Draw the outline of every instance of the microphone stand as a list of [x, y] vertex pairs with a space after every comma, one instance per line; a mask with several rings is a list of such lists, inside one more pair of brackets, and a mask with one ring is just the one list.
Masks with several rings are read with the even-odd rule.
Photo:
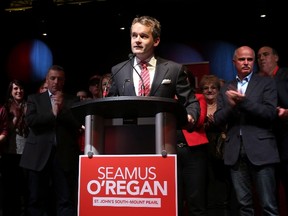
[[122, 94], [123, 96], [125, 92], [126, 83], [131, 81], [129, 80], [131, 79], [125, 79], [123, 84], [122, 91], [123, 89]]
[[[111, 81], [124, 67], [130, 62], [131, 65], [131, 61], [135, 55], [135, 54], [130, 53], [128, 56], [129, 58], [115, 73], [111, 76], [107, 83], [107, 86]], [[103, 95], [103, 98], [107, 97], [108, 93], [108, 90], [106, 84], [105, 87], [102, 97]], [[105, 95], [104, 93], [105, 91]], [[110, 86], [109, 87], [110, 89]]]

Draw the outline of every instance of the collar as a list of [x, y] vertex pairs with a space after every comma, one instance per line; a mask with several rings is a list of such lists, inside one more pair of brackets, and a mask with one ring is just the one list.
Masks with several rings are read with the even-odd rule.
[[48, 92], [49, 97], [51, 97], [52, 94], [49, 89], [47, 90]]
[[[144, 60], [142, 61], [148, 62], [147, 63], [147, 65], [150, 66], [156, 67], [156, 62], [157, 62], [155, 57], [153, 55], [152, 57]], [[136, 57], [135, 60], [136, 58], [136, 63], [137, 65], [140, 64], [140, 63], [142, 60], [140, 60], [140, 59]]]
[[250, 73], [245, 77], [242, 79], [242, 81], [241, 80], [237, 74], [236, 77], [237, 82], [245, 82], [249, 82], [253, 73], [252, 71], [251, 73]]

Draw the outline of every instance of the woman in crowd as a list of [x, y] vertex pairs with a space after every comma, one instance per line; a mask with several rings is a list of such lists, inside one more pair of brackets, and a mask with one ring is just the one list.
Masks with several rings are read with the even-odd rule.
[[[204, 95], [201, 93], [194, 93], [200, 105], [200, 116], [192, 131], [182, 129], [182, 133], [178, 132], [177, 137], [177, 150], [178, 190], [178, 216], [202, 216], [207, 215], [206, 201], [207, 201], [206, 185], [207, 177], [207, 148], [208, 140], [204, 128], [204, 124], [207, 113], [207, 104]], [[192, 89], [195, 90], [195, 79], [192, 72], [188, 72], [187, 74]]]
[[224, 150], [222, 145], [219, 146], [219, 142], [222, 138], [222, 133], [224, 129], [219, 127], [214, 124], [214, 120], [213, 115], [217, 108], [217, 97], [222, 84], [220, 80], [217, 76], [213, 75], [204, 75], [200, 81], [199, 86], [200, 90], [203, 94], [206, 100], [207, 104], [207, 114], [205, 122], [205, 130], [209, 141], [208, 148], [208, 178], [207, 201], [208, 215], [211, 215], [215, 216], [220, 215], [228, 215], [230, 211], [230, 200], [231, 186], [229, 174], [228, 170], [225, 166], [222, 158], [222, 154]]
[[111, 86], [112, 81], [111, 77], [111, 73], [105, 73], [107, 74], [103, 74], [101, 77], [100, 81], [101, 89], [101, 93], [102, 97], [106, 97], [108, 95], [110, 86]]
[[25, 191], [26, 185], [24, 179], [24, 173], [23, 169], [19, 165], [20, 159], [22, 154], [27, 136], [29, 131], [24, 119], [25, 114], [27, 105], [24, 96], [25, 95], [24, 86], [19, 80], [14, 80], [9, 83], [6, 102], [4, 106], [7, 111], [8, 115], [8, 133], [9, 131], [8, 141], [3, 150], [2, 160], [3, 170], [2, 176], [3, 178], [3, 216], [18, 216], [25, 211]]

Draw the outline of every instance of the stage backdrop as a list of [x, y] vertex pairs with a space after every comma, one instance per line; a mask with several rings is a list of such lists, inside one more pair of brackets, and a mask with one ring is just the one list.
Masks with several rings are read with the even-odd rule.
[[184, 64], [188, 69], [191, 73], [192, 72], [195, 77], [195, 88], [198, 89], [199, 85], [198, 85], [200, 81], [204, 74], [205, 75], [210, 74], [210, 71], [209, 62], [199, 62], [197, 63], [188, 63]]

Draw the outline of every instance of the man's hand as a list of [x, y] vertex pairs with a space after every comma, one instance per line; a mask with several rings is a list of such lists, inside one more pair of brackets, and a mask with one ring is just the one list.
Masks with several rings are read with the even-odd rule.
[[279, 118], [282, 119], [288, 119], [288, 109], [280, 108], [282, 107], [277, 107], [278, 115]]
[[194, 125], [195, 124], [195, 120], [194, 120], [193, 116], [188, 114], [187, 116], [188, 124], [190, 124]]
[[54, 93], [51, 97], [52, 103], [52, 110], [54, 115], [57, 116], [61, 110], [63, 106], [63, 93], [60, 91], [56, 91], [55, 94]]
[[246, 95], [242, 94], [239, 92], [235, 90], [227, 90], [226, 93], [226, 95], [228, 99], [229, 104], [232, 106], [234, 106], [240, 102], [244, 100], [245, 96]]

